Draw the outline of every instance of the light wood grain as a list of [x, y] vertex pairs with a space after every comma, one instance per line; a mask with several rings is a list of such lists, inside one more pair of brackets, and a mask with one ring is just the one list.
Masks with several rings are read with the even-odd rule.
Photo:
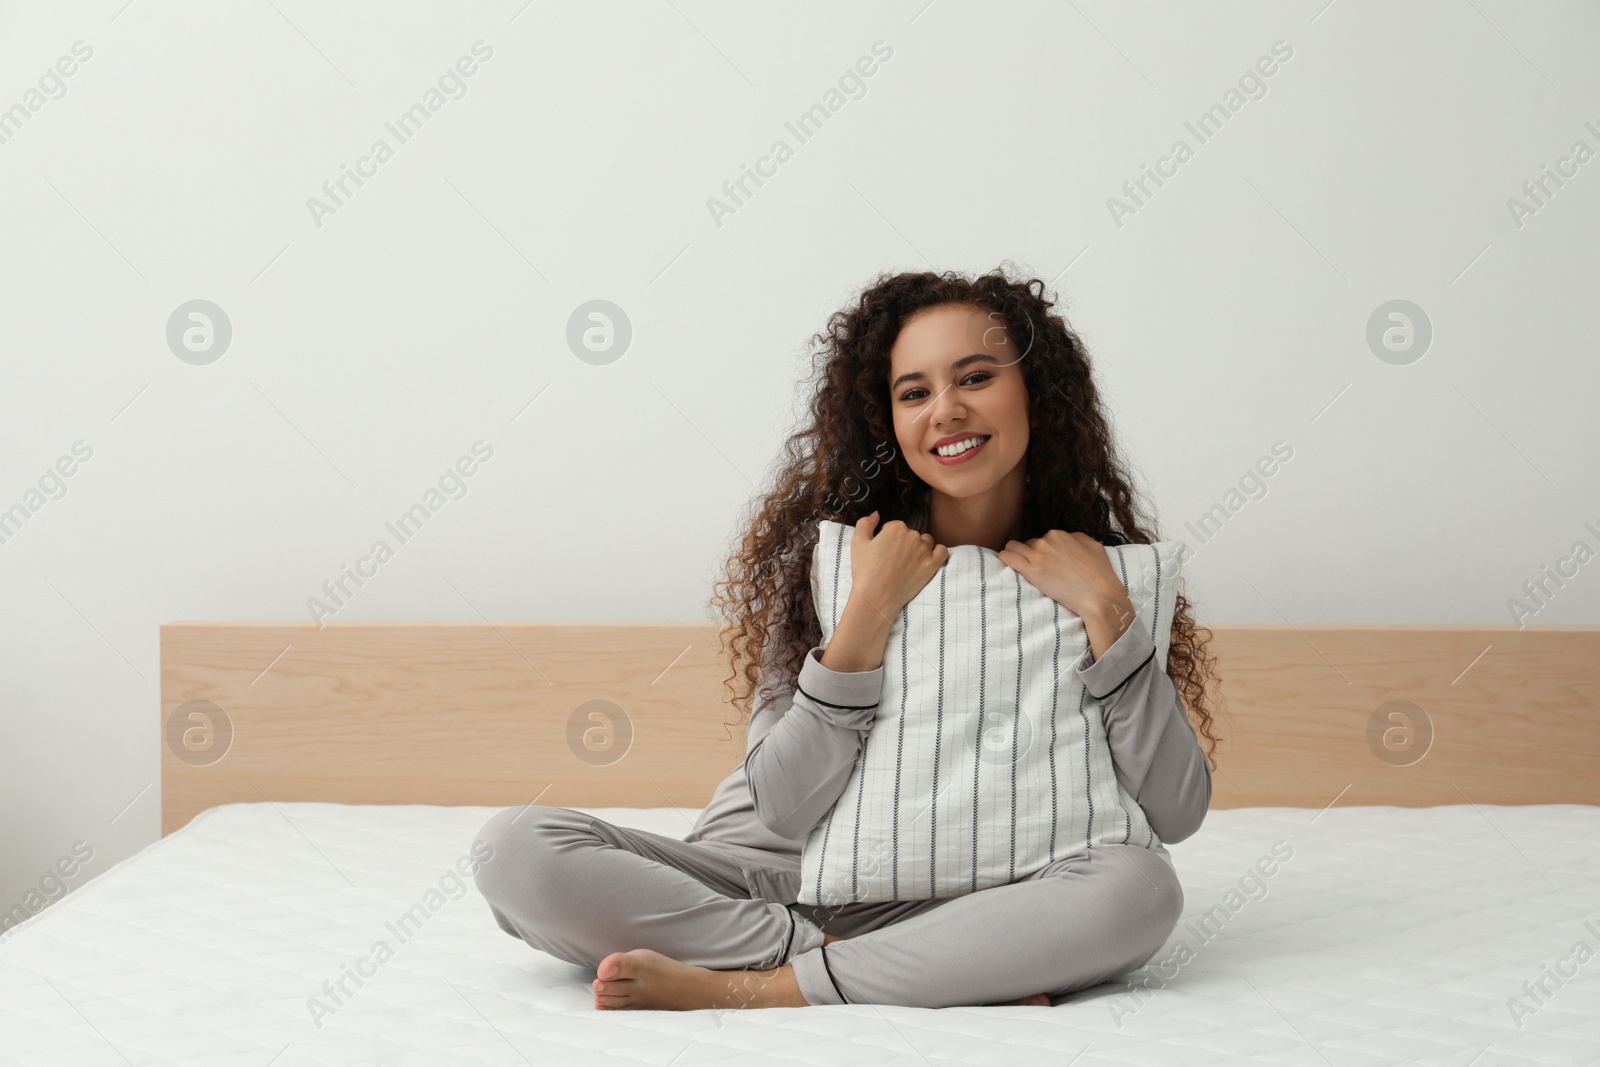
[[[217, 803], [274, 801], [511, 806], [531, 802], [563, 806], [700, 807], [745, 754], [745, 733], [721, 683], [728, 673], [713, 624], [329, 623], [178, 622], [161, 627], [163, 835]], [[1225, 701], [1212, 806], [1368, 804], [1600, 803], [1600, 628], [1213, 626]], [[1407, 767], [1388, 764], [1368, 742], [1368, 723], [1379, 706], [1399, 699], [1420, 706], [1434, 733], [1426, 755]], [[221, 707], [233, 730], [224, 755], [167, 743], [169, 719], [193, 700]]]
[[[1218, 627], [1213, 642], [1228, 704], [1214, 782], [1213, 807], [1272, 805], [1323, 807], [1338, 798], [1339, 804], [1422, 806], [1461, 804], [1600, 803], [1600, 629], [1394, 626]], [[1388, 701], [1408, 701], [1418, 706], [1431, 724], [1432, 744], [1417, 762], [1402, 766], [1385, 763], [1369, 740], [1368, 728], [1375, 711]]]

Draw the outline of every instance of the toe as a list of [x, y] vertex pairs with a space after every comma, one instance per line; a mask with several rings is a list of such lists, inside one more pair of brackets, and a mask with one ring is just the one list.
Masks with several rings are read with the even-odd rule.
[[597, 1009], [622, 1007], [628, 998], [628, 992], [624, 987], [630, 983], [597, 979], [591, 985]]

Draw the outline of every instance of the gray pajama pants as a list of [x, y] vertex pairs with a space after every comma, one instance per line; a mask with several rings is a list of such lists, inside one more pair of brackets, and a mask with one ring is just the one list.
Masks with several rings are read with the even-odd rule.
[[[813, 1005], [863, 1003], [932, 1007], [999, 1003], [1037, 993], [1059, 995], [1114, 979], [1146, 963], [1164, 944], [1182, 912], [1183, 892], [1169, 864], [1144, 847], [1113, 845], [1077, 851], [1016, 882], [949, 899], [815, 906], [795, 903], [800, 885], [799, 858], [718, 841], [687, 842], [626, 827], [566, 808], [533, 805], [503, 810], [478, 835], [494, 852], [476, 874], [476, 883], [504, 931], [553, 956], [592, 969], [609, 953], [647, 947], [684, 963], [720, 970], [764, 970], [790, 963], [805, 1001]], [[823, 947], [825, 933], [847, 938]]]

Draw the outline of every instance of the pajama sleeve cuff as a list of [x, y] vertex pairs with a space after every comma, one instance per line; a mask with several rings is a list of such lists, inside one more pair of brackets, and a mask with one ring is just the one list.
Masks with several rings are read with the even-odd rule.
[[835, 671], [822, 664], [820, 658], [824, 649], [820, 646], [808, 651], [797, 678], [797, 690], [821, 707], [829, 718], [842, 724], [871, 721], [881, 695], [884, 671], [882, 665], [869, 671], [847, 672]]
[[1104, 653], [1098, 660], [1094, 658], [1092, 648], [1087, 648], [1077, 664], [1078, 676], [1090, 693], [1101, 701], [1122, 689], [1135, 672], [1154, 660], [1155, 646], [1142, 620], [1136, 617], [1133, 623]]

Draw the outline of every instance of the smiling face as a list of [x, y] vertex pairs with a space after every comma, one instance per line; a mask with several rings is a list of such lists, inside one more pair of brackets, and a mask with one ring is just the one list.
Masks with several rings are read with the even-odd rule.
[[952, 498], [977, 498], [1006, 485], [1008, 499], [1020, 499], [1024, 468], [1020, 465], [1029, 445], [1031, 408], [1018, 352], [999, 314], [969, 305], [941, 305], [915, 313], [904, 324], [891, 350], [890, 397], [896, 439], [912, 470], [939, 494]]

